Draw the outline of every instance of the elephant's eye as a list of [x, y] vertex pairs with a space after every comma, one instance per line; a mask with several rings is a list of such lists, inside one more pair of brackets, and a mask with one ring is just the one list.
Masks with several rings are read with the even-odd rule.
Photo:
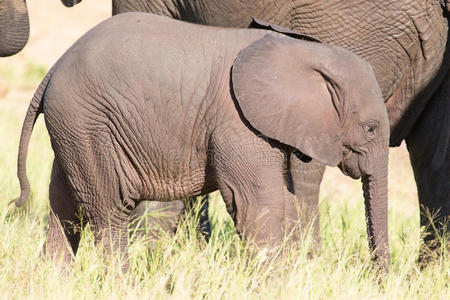
[[368, 138], [374, 138], [376, 135], [377, 128], [377, 124], [375, 123], [369, 122], [371, 123], [366, 123], [364, 126], [365, 132]]

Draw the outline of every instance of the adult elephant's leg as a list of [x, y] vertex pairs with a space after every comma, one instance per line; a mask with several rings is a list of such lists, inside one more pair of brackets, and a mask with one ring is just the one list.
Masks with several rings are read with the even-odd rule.
[[199, 214], [200, 214], [199, 223], [199, 229], [207, 242], [209, 242], [211, 235], [211, 225], [209, 217], [209, 202], [210, 198], [209, 194], [202, 197], [201, 198], [201, 206]]
[[320, 186], [323, 176], [325, 170], [325, 166], [316, 160], [305, 160], [298, 151], [291, 154], [290, 161], [290, 166], [292, 181], [297, 200], [296, 207], [293, 207], [292, 212], [296, 209], [298, 210], [298, 225], [303, 233], [308, 230], [311, 230], [312, 239], [313, 243], [312, 247], [315, 252], [319, 252], [321, 239], [320, 234], [319, 197]]
[[[426, 228], [424, 238], [425, 246], [421, 252], [421, 259], [423, 259], [427, 251], [439, 247], [439, 240], [435, 238], [437, 232], [439, 235], [448, 234], [448, 226], [444, 226], [445, 222], [448, 222], [450, 215], [450, 72], [439, 89], [430, 101], [413, 129], [410, 133], [406, 140], [418, 190], [420, 209], [420, 224]], [[447, 233], [443, 232], [447, 227]]]
[[185, 201], [186, 205], [186, 209], [193, 209], [198, 201], [200, 201], [200, 209], [198, 215], [199, 218], [198, 229], [208, 243], [211, 235], [211, 230], [209, 216], [209, 194], [201, 197], [193, 197]]
[[55, 159], [53, 165], [49, 190], [50, 207], [51, 209], [49, 217], [49, 226], [47, 235], [47, 239], [44, 246], [43, 252], [51, 257], [62, 258], [63, 265], [69, 265], [77, 251], [80, 239], [81, 222], [78, 213], [78, 208], [71, 194], [65, 175]]

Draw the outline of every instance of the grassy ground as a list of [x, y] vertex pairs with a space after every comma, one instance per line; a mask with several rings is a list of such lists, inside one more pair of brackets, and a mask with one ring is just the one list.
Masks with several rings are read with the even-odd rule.
[[421, 272], [416, 264], [420, 240], [417, 194], [405, 147], [392, 149], [390, 156], [389, 195], [389, 232], [392, 259], [391, 273], [379, 283], [376, 274], [371, 270], [366, 238], [361, 183], [344, 177], [337, 169], [328, 169], [321, 188], [321, 206], [322, 254], [308, 259], [308, 237], [304, 240], [302, 248], [276, 263], [263, 265], [259, 258], [251, 258], [247, 248], [237, 237], [219, 195], [213, 198], [210, 210], [213, 231], [211, 242], [207, 245], [195, 230], [197, 219], [190, 215], [181, 223], [175, 236], [163, 236], [152, 252], [145, 240], [139, 239], [129, 245], [131, 268], [127, 274], [119, 273], [120, 264], [116, 258], [103, 259], [100, 248], [93, 245], [93, 237], [88, 227], [84, 232], [79, 252], [71, 272], [62, 275], [55, 267], [53, 261], [40, 257], [40, 250], [44, 242], [48, 216], [48, 186], [53, 155], [42, 117], [38, 121], [31, 140], [28, 159], [28, 173], [32, 190], [31, 198], [26, 206], [19, 209], [7, 203], [20, 193], [16, 176], [16, 159], [21, 125], [32, 93], [48, 68], [71, 43], [87, 29], [110, 14], [110, 0], [85, 1], [77, 8], [65, 10], [57, 0], [29, 1], [32, 35], [25, 51], [14, 57], [0, 60], [0, 299], [74, 299], [78, 298], [95, 299], [135, 298], [146, 299], [326, 299], [450, 299], [450, 258], [448, 253]]
[[308, 259], [308, 237], [301, 249], [275, 263], [262, 265], [258, 258], [250, 257], [247, 247], [238, 239], [219, 195], [213, 198], [211, 208], [213, 230], [211, 243], [207, 244], [195, 231], [196, 218], [188, 216], [174, 237], [164, 236], [152, 252], [145, 240], [139, 239], [130, 245], [131, 267], [128, 273], [120, 274], [118, 258], [103, 259], [99, 247], [95, 247], [89, 227], [83, 233], [81, 247], [71, 272], [62, 275], [53, 267], [54, 262], [39, 256], [46, 232], [48, 213], [48, 185], [53, 154], [42, 118], [38, 121], [32, 137], [29, 152], [28, 172], [32, 188], [32, 196], [27, 207], [18, 209], [7, 203], [19, 193], [16, 175], [16, 157], [21, 125], [28, 102], [46, 67], [38, 64], [20, 60], [19, 67], [13, 70], [0, 64], [3, 83], [9, 92], [0, 101], [0, 244], [0, 296], [5, 299], [20, 298], [113, 298], [234, 299], [270, 299], [327, 298], [450, 299], [450, 260], [448, 254], [421, 272], [415, 263], [419, 245], [418, 213], [415, 190], [404, 148], [392, 150], [390, 161], [390, 236], [392, 259], [391, 271], [381, 286], [377, 284], [376, 274], [370, 269], [365, 230], [361, 184], [346, 178], [335, 170], [328, 170], [321, 190], [321, 207], [322, 255]]

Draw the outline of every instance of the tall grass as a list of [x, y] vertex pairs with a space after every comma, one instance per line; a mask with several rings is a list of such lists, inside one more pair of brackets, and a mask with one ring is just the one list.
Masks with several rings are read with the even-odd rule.
[[[0, 298], [5, 299], [135, 299], [326, 299], [450, 299], [450, 258], [448, 252], [421, 271], [416, 264], [417, 255], [420, 244], [417, 209], [403, 199], [414, 186], [408, 186], [391, 193], [389, 218], [392, 261], [391, 270], [387, 277], [380, 280], [371, 267], [366, 238], [363, 203], [359, 184], [342, 182], [323, 183], [320, 208], [322, 245], [321, 254], [313, 257], [308, 254], [309, 235], [304, 238], [302, 247], [272, 263], [266, 263], [259, 257], [253, 256], [248, 246], [237, 237], [232, 223], [218, 194], [211, 200], [210, 210], [212, 226], [212, 240], [207, 244], [196, 229], [197, 217], [189, 212], [182, 220], [177, 231], [173, 236], [165, 234], [152, 248], [144, 238], [138, 238], [130, 244], [130, 270], [123, 275], [120, 271], [121, 262], [117, 256], [105, 258], [99, 246], [94, 245], [92, 233], [88, 227], [83, 230], [80, 248], [72, 269], [64, 274], [54, 267], [56, 261], [40, 256], [48, 221], [48, 186], [53, 155], [42, 118], [37, 122], [30, 145], [28, 160], [28, 173], [32, 190], [31, 199], [23, 209], [7, 204], [20, 193], [16, 176], [16, 158], [21, 125], [32, 90], [0, 99]], [[347, 187], [337, 194], [334, 189], [341, 185]]]

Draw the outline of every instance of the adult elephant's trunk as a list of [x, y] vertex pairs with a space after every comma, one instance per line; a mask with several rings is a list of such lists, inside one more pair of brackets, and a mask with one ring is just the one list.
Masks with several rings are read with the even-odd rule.
[[372, 252], [374, 261], [387, 273], [390, 260], [388, 237], [388, 183], [387, 179], [388, 171], [388, 149], [382, 149], [379, 153], [374, 155], [372, 164], [373, 168], [369, 168], [374, 172], [367, 172], [367, 168], [361, 168], [362, 176], [363, 189], [365, 201], [366, 215], [367, 231], [369, 244], [369, 248]]
[[23, 49], [27, 42], [29, 37], [29, 22], [28, 13], [25, 0], [0, 0], [0, 57], [4, 57], [14, 55]]
[[63, 4], [67, 7], [71, 7], [79, 3], [80, 2], [82, 1], [80, 0], [61, 0]]

